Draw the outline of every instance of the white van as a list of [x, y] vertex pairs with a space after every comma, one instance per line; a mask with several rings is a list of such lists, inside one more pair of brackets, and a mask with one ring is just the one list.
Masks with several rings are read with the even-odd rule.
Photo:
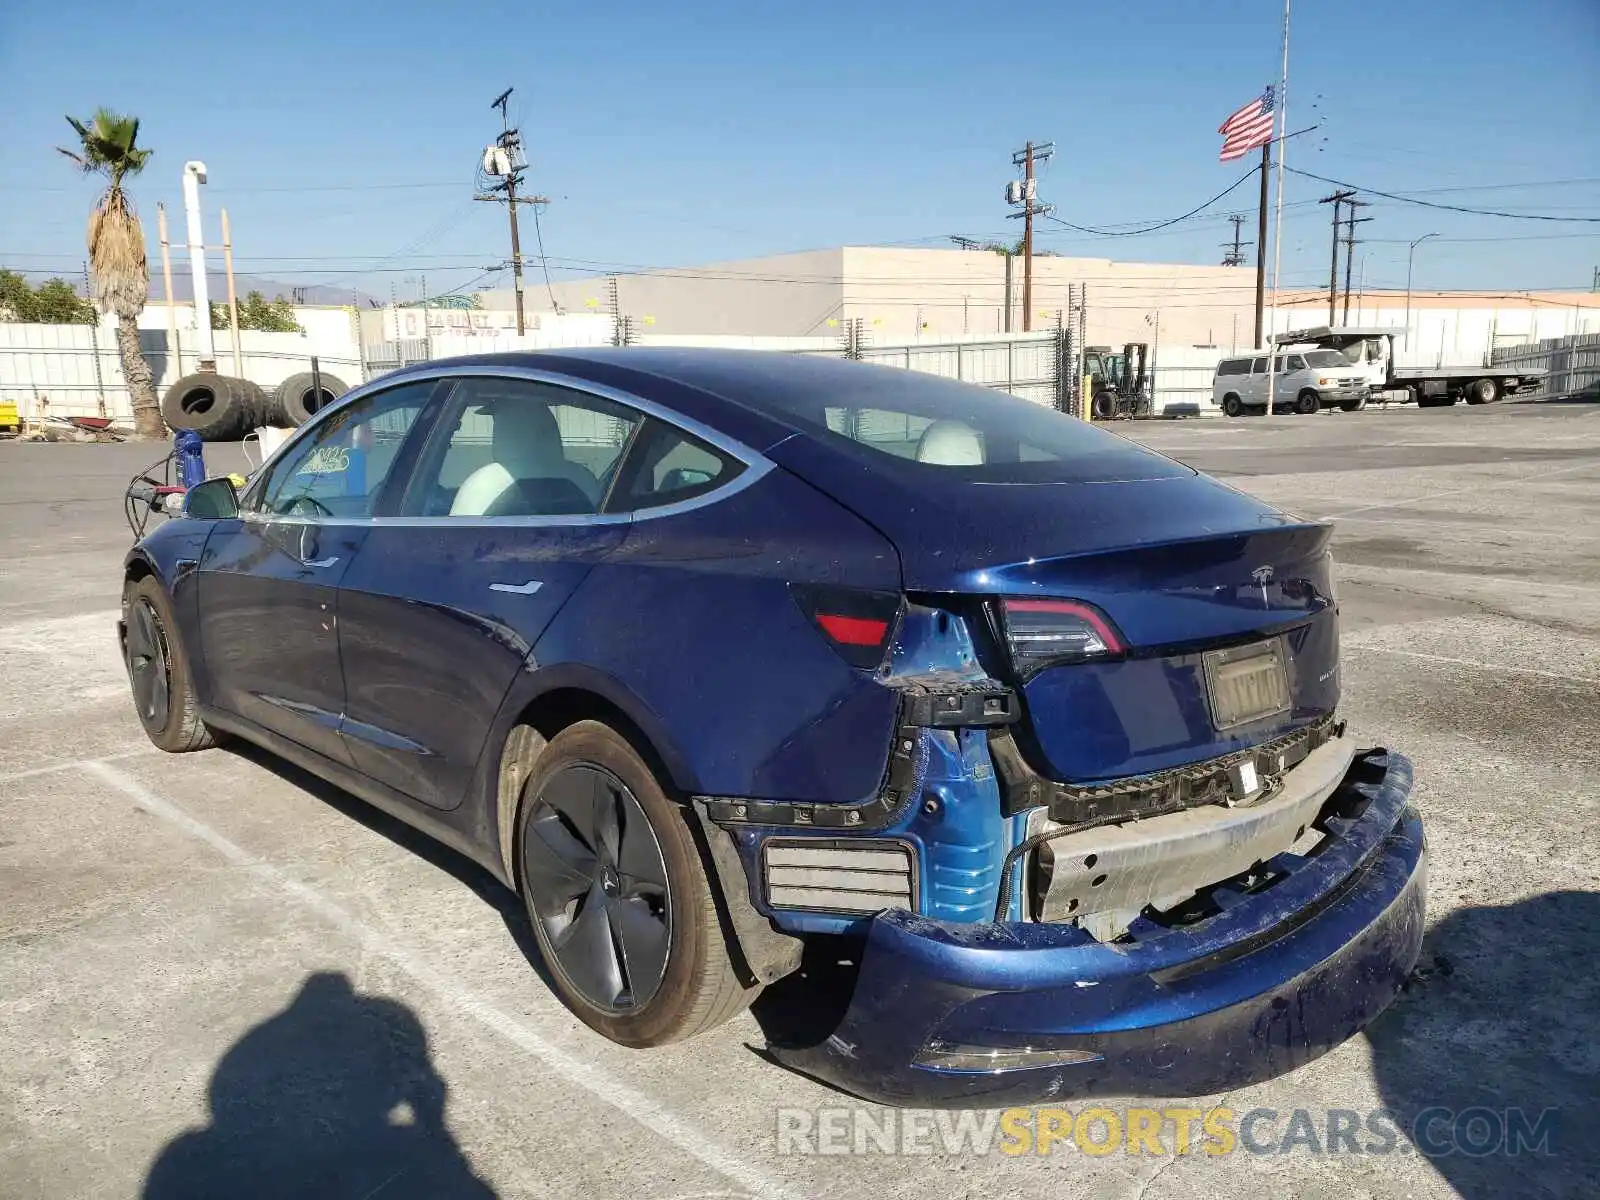
[[[1365, 406], [1371, 385], [1364, 371], [1337, 351], [1311, 347], [1289, 347], [1278, 353], [1274, 410], [1314, 414], [1327, 406], [1337, 405], [1342, 411], [1355, 411]], [[1213, 386], [1213, 399], [1229, 417], [1239, 416], [1250, 410], [1265, 411], [1267, 399], [1268, 361], [1265, 351], [1247, 357], [1229, 358], [1218, 363]]]

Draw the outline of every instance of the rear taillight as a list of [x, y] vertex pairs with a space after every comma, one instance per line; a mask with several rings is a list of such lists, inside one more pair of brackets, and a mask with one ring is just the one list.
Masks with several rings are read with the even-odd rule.
[[900, 594], [827, 586], [791, 585], [791, 591], [802, 610], [844, 660], [859, 668], [875, 669], [882, 664], [900, 616], [902, 600]]
[[1012, 660], [1020, 674], [1027, 675], [1052, 665], [1108, 658], [1124, 653], [1127, 646], [1106, 615], [1092, 605], [1076, 600], [1032, 598], [1006, 598], [1001, 601], [1004, 629]]

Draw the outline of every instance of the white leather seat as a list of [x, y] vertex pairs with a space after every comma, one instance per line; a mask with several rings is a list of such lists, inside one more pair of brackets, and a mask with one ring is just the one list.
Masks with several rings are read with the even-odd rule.
[[916, 461], [949, 466], [971, 466], [984, 464], [983, 442], [978, 432], [964, 423], [953, 419], [935, 420], [924, 430], [918, 442]]
[[492, 423], [491, 448], [492, 461], [472, 472], [458, 490], [450, 510], [452, 516], [480, 516], [492, 513], [498, 504], [523, 481], [561, 479], [576, 485], [594, 508], [598, 506], [600, 487], [593, 473], [566, 458], [555, 416], [546, 405], [519, 398], [507, 398], [497, 402], [489, 415]]

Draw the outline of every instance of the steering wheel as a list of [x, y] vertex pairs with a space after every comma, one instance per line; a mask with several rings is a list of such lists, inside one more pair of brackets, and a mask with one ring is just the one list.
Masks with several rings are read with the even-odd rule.
[[335, 516], [330, 509], [312, 496], [302, 494], [296, 497], [289, 505], [286, 511], [286, 515], [312, 515], [328, 517]]

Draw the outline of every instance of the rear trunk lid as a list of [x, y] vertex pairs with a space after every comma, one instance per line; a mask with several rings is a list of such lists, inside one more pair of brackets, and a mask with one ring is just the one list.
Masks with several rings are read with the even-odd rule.
[[[1058, 780], [1092, 782], [1156, 772], [1244, 749], [1314, 723], [1335, 710], [1339, 695], [1337, 619], [1329, 554], [1330, 526], [1299, 519], [1126, 441], [1077, 466], [1070, 477], [1049, 482], [977, 482], [914, 463], [839, 468], [839, 459], [808, 440], [796, 439], [770, 450], [771, 457], [811, 479], [827, 478], [827, 490], [881, 528], [900, 551], [904, 589], [931, 602], [987, 613], [994, 673], [1007, 674], [1024, 695], [1025, 721], [1018, 740], [1038, 771]], [[1060, 598], [1088, 602], [1109, 618], [1125, 647], [1111, 656], [1020, 673], [1009, 655], [1001, 609], [1005, 598]], [[1275, 678], [1266, 697], [1249, 690]]]

